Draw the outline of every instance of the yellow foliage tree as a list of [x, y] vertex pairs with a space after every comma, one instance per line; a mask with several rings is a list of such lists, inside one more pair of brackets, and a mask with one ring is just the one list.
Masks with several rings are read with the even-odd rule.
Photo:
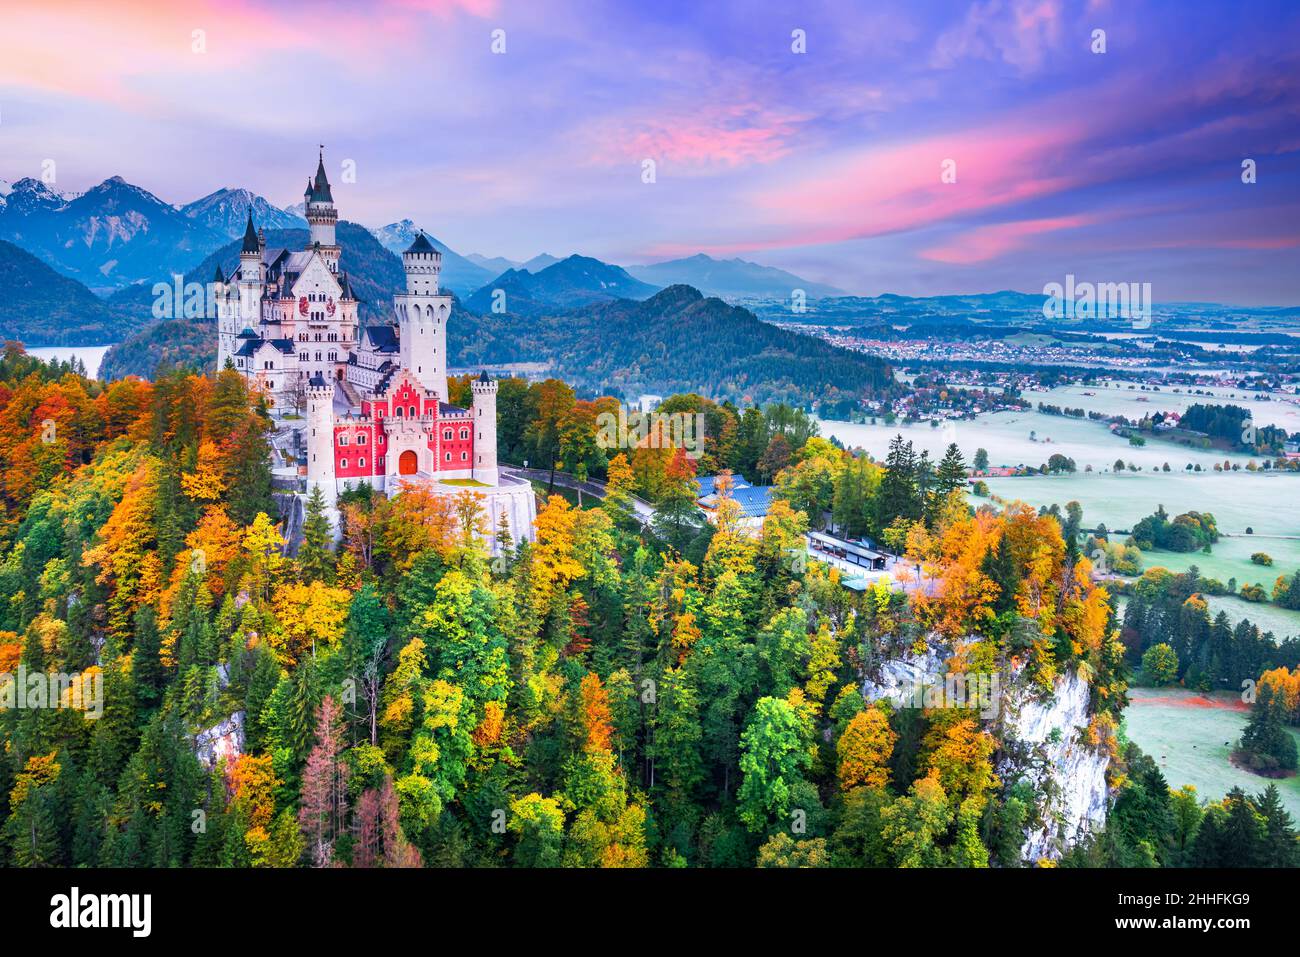
[[869, 707], [857, 713], [849, 722], [837, 743], [838, 775], [841, 790], [846, 792], [856, 787], [884, 788], [888, 781], [888, 766], [897, 737], [896, 733], [890, 728], [887, 714], [880, 707]]
[[276, 587], [272, 602], [279, 627], [271, 632], [269, 638], [271, 645], [282, 664], [292, 667], [308, 650], [314, 655], [317, 644], [332, 646], [341, 637], [348, 612], [351, 595], [347, 590], [329, 586], [319, 580], [308, 583], [295, 582]]

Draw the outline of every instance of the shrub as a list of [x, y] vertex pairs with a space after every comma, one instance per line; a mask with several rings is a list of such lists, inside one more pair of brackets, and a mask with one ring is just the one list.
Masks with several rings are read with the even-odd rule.
[[1144, 654], [1142, 660], [1142, 671], [1144, 680], [1152, 686], [1159, 687], [1171, 684], [1177, 680], [1179, 663], [1175, 650], [1168, 643], [1160, 643], [1151, 646]]
[[1255, 603], [1263, 603], [1267, 602], [1268, 598], [1267, 594], [1262, 586], [1258, 584], [1248, 584], [1242, 586], [1240, 590], [1240, 597], [1247, 601]]

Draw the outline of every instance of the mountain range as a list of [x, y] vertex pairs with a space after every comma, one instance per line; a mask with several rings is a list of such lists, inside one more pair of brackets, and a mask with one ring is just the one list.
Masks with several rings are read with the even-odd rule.
[[866, 393], [889, 389], [892, 373], [882, 359], [833, 346], [821, 339], [792, 332], [756, 318], [753, 313], [686, 286], [673, 285], [644, 300], [617, 299], [591, 304], [560, 314], [548, 312], [526, 318], [518, 313], [487, 314], [459, 324], [449, 338], [450, 361], [454, 367], [474, 367], [546, 359], [551, 363], [550, 373], [591, 394], [635, 395], [645, 392], [664, 394], [693, 391], [718, 399], [754, 402], [785, 400], [829, 411]]
[[758, 298], [789, 299], [795, 289], [802, 289], [808, 298], [845, 296], [844, 291], [829, 285], [810, 281], [783, 270], [738, 259], [718, 260], [702, 253], [690, 257], [653, 264], [628, 266], [626, 271], [634, 277], [655, 286], [684, 285], [707, 291], [710, 295], [731, 299]]
[[303, 216], [276, 207], [262, 197], [246, 189], [222, 188], [198, 200], [180, 207], [180, 212], [188, 218], [230, 239], [241, 237], [245, 229], [250, 207], [257, 227], [269, 230], [278, 229], [306, 229], [308, 225]]
[[[242, 233], [250, 210], [259, 229], [306, 229], [302, 203], [283, 209], [245, 188], [224, 187], [189, 203], [174, 205], [116, 175], [81, 194], [63, 194], [41, 180], [26, 178], [11, 184], [0, 180], [0, 237], [30, 252], [52, 268], [104, 296], [139, 282], [153, 283], [182, 273]], [[684, 259], [626, 268], [600, 263], [617, 272], [600, 278], [593, 290], [626, 288], [633, 298], [645, 298], [653, 289], [676, 283], [689, 284], [709, 294], [731, 298], [788, 297], [792, 289], [803, 288], [811, 298], [841, 293], [833, 287], [808, 281], [784, 271], [736, 259], [720, 261], [701, 254]], [[544, 252], [524, 262], [475, 254], [463, 256], [425, 231], [432, 243], [443, 253], [443, 285], [466, 299], [489, 283], [518, 293], [522, 304], [539, 302], [547, 308], [573, 301], [559, 289], [548, 299], [534, 294], [531, 282], [517, 273], [536, 275], [565, 260]], [[410, 218], [370, 230], [382, 247], [400, 255], [420, 231]], [[574, 264], [555, 277], [566, 285]], [[588, 264], [600, 262], [589, 257], [575, 257]], [[597, 294], [592, 301], [610, 296]]]
[[572, 255], [534, 273], [521, 268], [508, 270], [481, 288], [466, 300], [466, 308], [478, 313], [502, 311], [521, 316], [536, 316], [546, 312], [561, 312], [598, 302], [620, 299], [641, 300], [653, 295], [657, 288], [632, 277], [623, 269], [589, 257]]
[[[493, 277], [494, 272], [460, 255], [435, 237], [426, 232], [426, 238], [442, 255], [441, 283], [459, 296], [468, 296]], [[420, 231], [410, 218], [370, 231], [383, 247], [399, 256], [413, 242]]]
[[184, 269], [229, 238], [225, 234], [167, 204], [149, 192], [114, 176], [83, 193], [69, 198], [55, 192], [45, 183], [29, 178], [15, 182], [0, 211], [0, 237], [22, 247], [58, 271], [83, 283], [94, 292], [106, 293], [135, 281], [158, 279]]

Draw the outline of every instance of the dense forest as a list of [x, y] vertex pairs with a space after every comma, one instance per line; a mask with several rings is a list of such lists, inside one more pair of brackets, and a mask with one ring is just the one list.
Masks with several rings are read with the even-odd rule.
[[[1276, 863], [1296, 846], [1290, 823], [1262, 794], [1191, 808], [1117, 732], [1128, 672], [1110, 600], [1060, 516], [1020, 507], [972, 509], [955, 482], [959, 451], [930, 469], [901, 438], [881, 464], [832, 446], [791, 411], [739, 412], [753, 439], [710, 448], [716, 466], [785, 446], [789, 456], [774, 475], [781, 492], [759, 528], [749, 529], [729, 497], [707, 527], [692, 506], [696, 462], [681, 448], [605, 449], [571, 435], [609, 482], [607, 497], [582, 509], [542, 494], [532, 543], [486, 528], [472, 489], [448, 497], [412, 487], [392, 499], [355, 488], [340, 501], [341, 538], [335, 542], [320, 497], [310, 498], [300, 547], [286, 548], [268, 473], [265, 409], [234, 372], [100, 383], [12, 352], [0, 363], [0, 497], [0, 694], [17, 703], [0, 711], [0, 848], [11, 866], [1022, 866], [1025, 829], [1042, 824], [1035, 781], [1010, 771], [999, 727], [970, 706], [914, 707], [864, 697], [864, 679], [935, 638], [953, 643], [950, 673], [1000, 677], [1020, 694], [1049, 696], [1062, 678], [1087, 681], [1090, 718], [1081, 746], [1107, 758], [1116, 807], [1110, 823], [1061, 863], [1229, 863], [1249, 851], [1252, 863]], [[854, 524], [890, 540], [930, 574], [934, 587], [908, 595], [883, 585], [856, 592], [802, 550], [808, 523]], [[543, 446], [586, 421], [572, 390], [546, 383], [522, 388], [510, 441]], [[663, 507], [648, 529], [635, 520], [628, 495], [653, 495]], [[1238, 840], [1244, 806], [1254, 843]]]
[[133, 326], [130, 315], [112, 308], [82, 284], [59, 273], [25, 250], [7, 241], [0, 240], [0, 287], [5, 293], [0, 302], [0, 339], [23, 339], [32, 345], [105, 344], [114, 342], [129, 334]]
[[547, 360], [554, 374], [589, 394], [602, 391], [621, 396], [650, 392], [662, 394], [708, 390], [709, 398], [749, 404], [779, 400], [803, 406], [821, 406], [892, 392], [892, 371], [881, 359], [838, 348], [816, 338], [792, 333], [758, 319], [750, 312], [684, 286], [672, 286], [641, 302], [618, 300], [562, 313], [525, 319], [504, 314], [463, 319], [450, 341], [451, 365], [461, 367]]

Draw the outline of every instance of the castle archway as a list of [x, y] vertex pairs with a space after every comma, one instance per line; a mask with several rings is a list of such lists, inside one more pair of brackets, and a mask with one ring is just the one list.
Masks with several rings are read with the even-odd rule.
[[417, 456], [415, 451], [411, 450], [406, 450], [400, 454], [398, 465], [400, 475], [415, 475], [418, 469]]

